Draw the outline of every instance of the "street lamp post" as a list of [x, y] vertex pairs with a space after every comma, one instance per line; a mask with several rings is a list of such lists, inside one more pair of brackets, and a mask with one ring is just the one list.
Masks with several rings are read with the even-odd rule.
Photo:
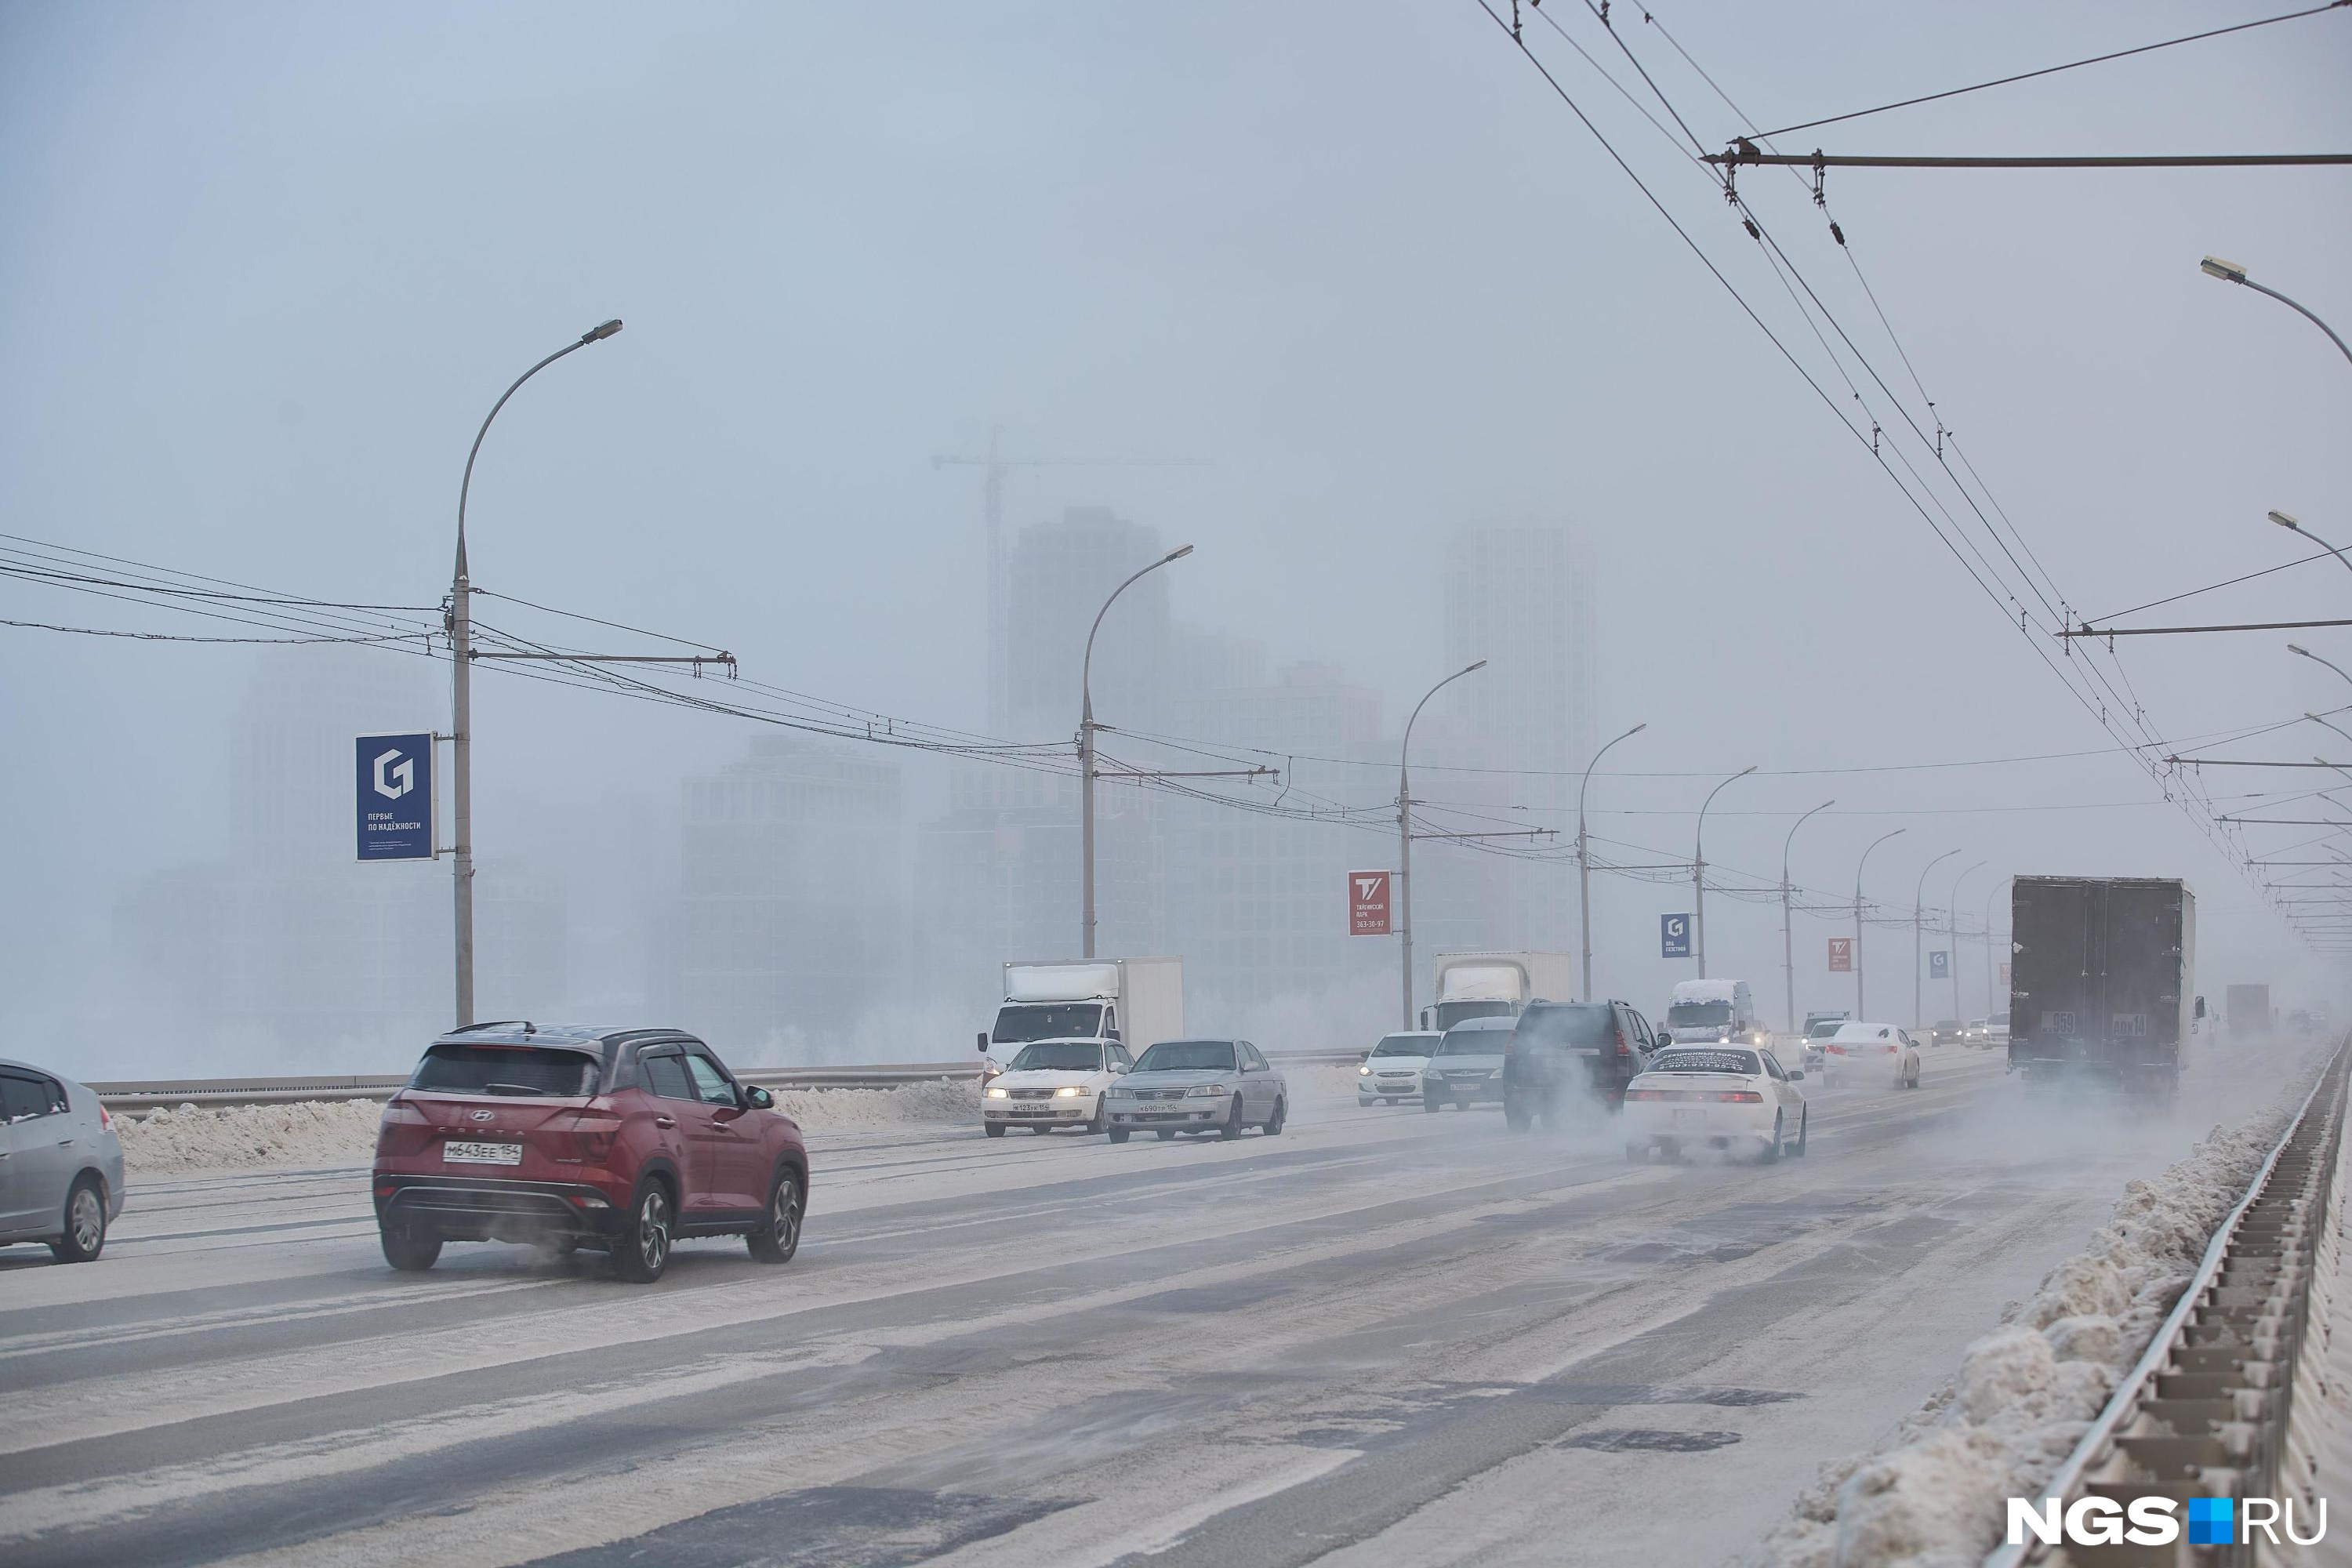
[[499, 411], [524, 383], [556, 361], [589, 344], [620, 332], [624, 323], [615, 318], [604, 322], [534, 364], [508, 387], [484, 418], [467, 457], [461, 483], [456, 552], [448, 618], [453, 667], [451, 741], [456, 1016], [459, 1028], [475, 1022], [475, 974], [472, 885], [475, 872], [470, 800], [470, 669], [473, 658], [470, 613], [470, 582], [467, 542], [467, 513], [471, 475], [485, 437]]
[[1445, 686], [1485, 667], [1487, 661], [1483, 658], [1436, 683], [1415, 706], [1405, 727], [1401, 746], [1398, 809], [1400, 841], [1396, 897], [1400, 918], [1402, 1012], [1401, 1027], [1409, 1031], [1414, 1027], [1410, 851], [1412, 837], [1410, 815], [1411, 800], [1407, 768], [1411, 733], [1422, 709]]
[[1609, 742], [1597, 751], [1586, 768], [1580, 786], [1577, 849], [1580, 880], [1580, 919], [1582, 966], [1580, 999], [1590, 1002], [1593, 996], [1592, 966], [1592, 943], [1590, 921], [1589, 843], [1585, 810], [1586, 793], [1594, 767], [1610, 748], [1647, 728], [1644, 721]]
[[1908, 830], [1899, 827], [1876, 839], [1865, 849], [1857, 864], [1854, 906], [1855, 928], [1852, 955], [1856, 989], [1855, 1021], [1866, 1019], [1863, 948], [1864, 925], [1863, 873], [1869, 856], [1880, 845]]
[[1793, 990], [1792, 905], [1792, 885], [1790, 869], [1790, 853], [1797, 829], [1812, 816], [1836, 804], [1833, 799], [1824, 802], [1801, 816], [1792, 826], [1784, 842], [1783, 873], [1780, 890], [1783, 913], [1784, 955], [1784, 982], [1787, 996], [1788, 1032], [1792, 1035], [1797, 1031]]
[[2343, 550], [2329, 543], [2307, 529], [2294, 516], [2276, 510], [2270, 510], [2266, 515], [2270, 521], [2313, 541], [2336, 558], [2348, 570], [2352, 570], [2352, 558], [2347, 558]]
[[1096, 723], [1092, 715], [1090, 686], [1091, 653], [1097, 633], [1110, 606], [1126, 589], [1149, 573], [1190, 554], [1194, 547], [1187, 543], [1131, 574], [1107, 598], [1090, 627], [1082, 662], [1082, 710], [1078, 749], [1082, 780], [1082, 958], [1092, 959], [1096, 952], [1097, 910], [1096, 906], [1095, 744]]
[[1935, 858], [1923, 868], [1915, 893], [1915, 993], [1914, 1028], [1920, 1027], [1924, 1005], [1924, 925], [1923, 915], [1924, 882], [1933, 867], [1962, 851], [1956, 849]]
[[2317, 666], [2324, 666], [2345, 676], [2345, 682], [2352, 682], [2352, 675], [2346, 675], [2342, 666], [2330, 658], [2319, 658], [2319, 654], [2312, 654], [2309, 648], [2298, 648], [2294, 642], [2287, 642], [2286, 648], [2289, 654], [2301, 654]]
[[1959, 890], [1969, 876], [1989, 865], [1990, 861], [1979, 861], [1964, 870], [1955, 881], [1948, 911], [1949, 916], [1948, 936], [1950, 944], [1948, 955], [1948, 973], [1951, 984], [1953, 1016], [1964, 1022], [1958, 974], [1958, 900]]
[[2304, 316], [2328, 336], [2348, 361], [2352, 361], [2352, 348], [2325, 321], [2301, 304], [2280, 292], [2252, 280], [2242, 265], [2209, 256], [2200, 261], [2200, 268], [2211, 276], [2243, 286], [2282, 302]]
[[1998, 882], [1988, 892], [1984, 912], [1988, 1012], [1989, 1016], [2007, 1010], [2005, 1004], [1996, 1004], [1996, 974], [1992, 956], [1994, 942], [1990, 915], [1991, 903], [2001, 889]]
[[1758, 771], [1758, 765], [1751, 764], [1717, 785], [1703, 803], [1697, 820], [1695, 840], [1693, 874], [1695, 895], [1694, 925], [1694, 945], [1698, 978], [1706, 978], [1706, 932], [1704, 912], [1704, 880], [1703, 834], [1705, 815], [1714, 797], [1731, 783]]

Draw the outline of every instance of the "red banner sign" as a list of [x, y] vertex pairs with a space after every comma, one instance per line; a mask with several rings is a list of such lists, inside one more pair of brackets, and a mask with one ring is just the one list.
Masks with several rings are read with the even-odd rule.
[[1852, 955], [1853, 939], [1849, 937], [1832, 937], [1828, 940], [1828, 970], [1832, 973], [1850, 973], [1853, 967]]
[[1348, 876], [1348, 899], [1350, 933], [1358, 935], [1385, 935], [1391, 933], [1391, 874], [1388, 870], [1351, 871]]

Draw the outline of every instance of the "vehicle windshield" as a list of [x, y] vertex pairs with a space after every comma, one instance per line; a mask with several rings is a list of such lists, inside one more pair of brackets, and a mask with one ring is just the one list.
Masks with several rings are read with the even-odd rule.
[[1511, 1031], [1494, 1028], [1456, 1028], [1448, 1031], [1439, 1044], [1435, 1054], [1441, 1056], [1501, 1056]]
[[1054, 1042], [1028, 1045], [1011, 1062], [1009, 1071], [1052, 1070], [1091, 1072], [1102, 1070], [1102, 1049], [1098, 1047], [1075, 1042]]
[[1616, 1029], [1612, 1008], [1601, 1003], [1530, 1006], [1519, 1018], [1513, 1034], [1519, 1042], [1556, 1047], [1612, 1047], [1616, 1041]]
[[1146, 1049], [1135, 1066], [1138, 1072], [1196, 1070], [1230, 1071], [1235, 1068], [1235, 1050], [1232, 1041], [1159, 1041]]
[[1100, 1003], [1006, 1005], [999, 1012], [991, 1038], [992, 1044], [1024, 1043], [1042, 1039], [1099, 1038], [1103, 1007]]
[[1823, 1020], [1813, 1025], [1808, 1035], [1808, 1038], [1824, 1038], [1835, 1036], [1843, 1026], [1843, 1020]]
[[2006, 1029], [2010, 1025], [2010, 1016], [2006, 1011], [1992, 1016], [1990, 1022], [1995, 1026]]
[[1727, 1002], [1685, 1002], [1674, 1004], [1669, 1007], [1666, 1023], [1670, 1028], [1693, 1028], [1727, 1026], [1732, 1021], [1731, 1005]]
[[599, 1057], [578, 1051], [527, 1047], [443, 1043], [431, 1047], [415, 1071], [409, 1087], [418, 1089], [459, 1094], [578, 1098], [594, 1095], [602, 1064]]
[[1743, 1050], [1676, 1050], [1664, 1053], [1651, 1061], [1647, 1070], [1651, 1072], [1693, 1072], [1755, 1075], [1763, 1071], [1756, 1053]]
[[1399, 1034], [1385, 1037], [1374, 1047], [1370, 1054], [1374, 1057], [1403, 1057], [1424, 1058], [1431, 1054], [1433, 1040], [1426, 1034]]

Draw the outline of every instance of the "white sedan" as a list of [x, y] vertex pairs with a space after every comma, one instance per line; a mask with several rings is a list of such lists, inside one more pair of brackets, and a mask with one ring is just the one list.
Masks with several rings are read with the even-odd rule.
[[1003, 1071], [987, 1081], [982, 1095], [983, 1126], [988, 1137], [1003, 1137], [1010, 1127], [1024, 1126], [1042, 1133], [1060, 1125], [1088, 1132], [1105, 1131], [1105, 1091], [1130, 1068], [1125, 1049], [1117, 1043], [1081, 1041], [1035, 1041], [1026, 1045]]
[[1676, 1047], [1661, 1052], [1628, 1084], [1623, 1109], [1626, 1157], [1636, 1163], [1646, 1161], [1654, 1149], [1671, 1159], [1691, 1146], [1756, 1154], [1769, 1163], [1785, 1153], [1801, 1156], [1807, 1152], [1808, 1120], [1805, 1096], [1795, 1085], [1806, 1076], [1801, 1069], [1786, 1070], [1769, 1048]]
[[1823, 1082], [1832, 1085], [1880, 1072], [1887, 1074], [1895, 1087], [1916, 1089], [1920, 1085], [1921, 1056], [1917, 1044], [1906, 1031], [1895, 1026], [1849, 1021], [1823, 1042]]
[[1423, 1093], [1423, 1071], [1443, 1034], [1435, 1031], [1407, 1031], [1385, 1035], [1359, 1067], [1357, 1089], [1360, 1106], [1421, 1100]]

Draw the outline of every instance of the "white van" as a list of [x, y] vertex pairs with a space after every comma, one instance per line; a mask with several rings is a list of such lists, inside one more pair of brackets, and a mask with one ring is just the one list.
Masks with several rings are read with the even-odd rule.
[[1701, 979], [1676, 984], [1664, 1022], [1671, 1039], [1677, 1044], [1762, 1044], [1765, 1031], [1756, 1015], [1750, 985], [1745, 980]]

